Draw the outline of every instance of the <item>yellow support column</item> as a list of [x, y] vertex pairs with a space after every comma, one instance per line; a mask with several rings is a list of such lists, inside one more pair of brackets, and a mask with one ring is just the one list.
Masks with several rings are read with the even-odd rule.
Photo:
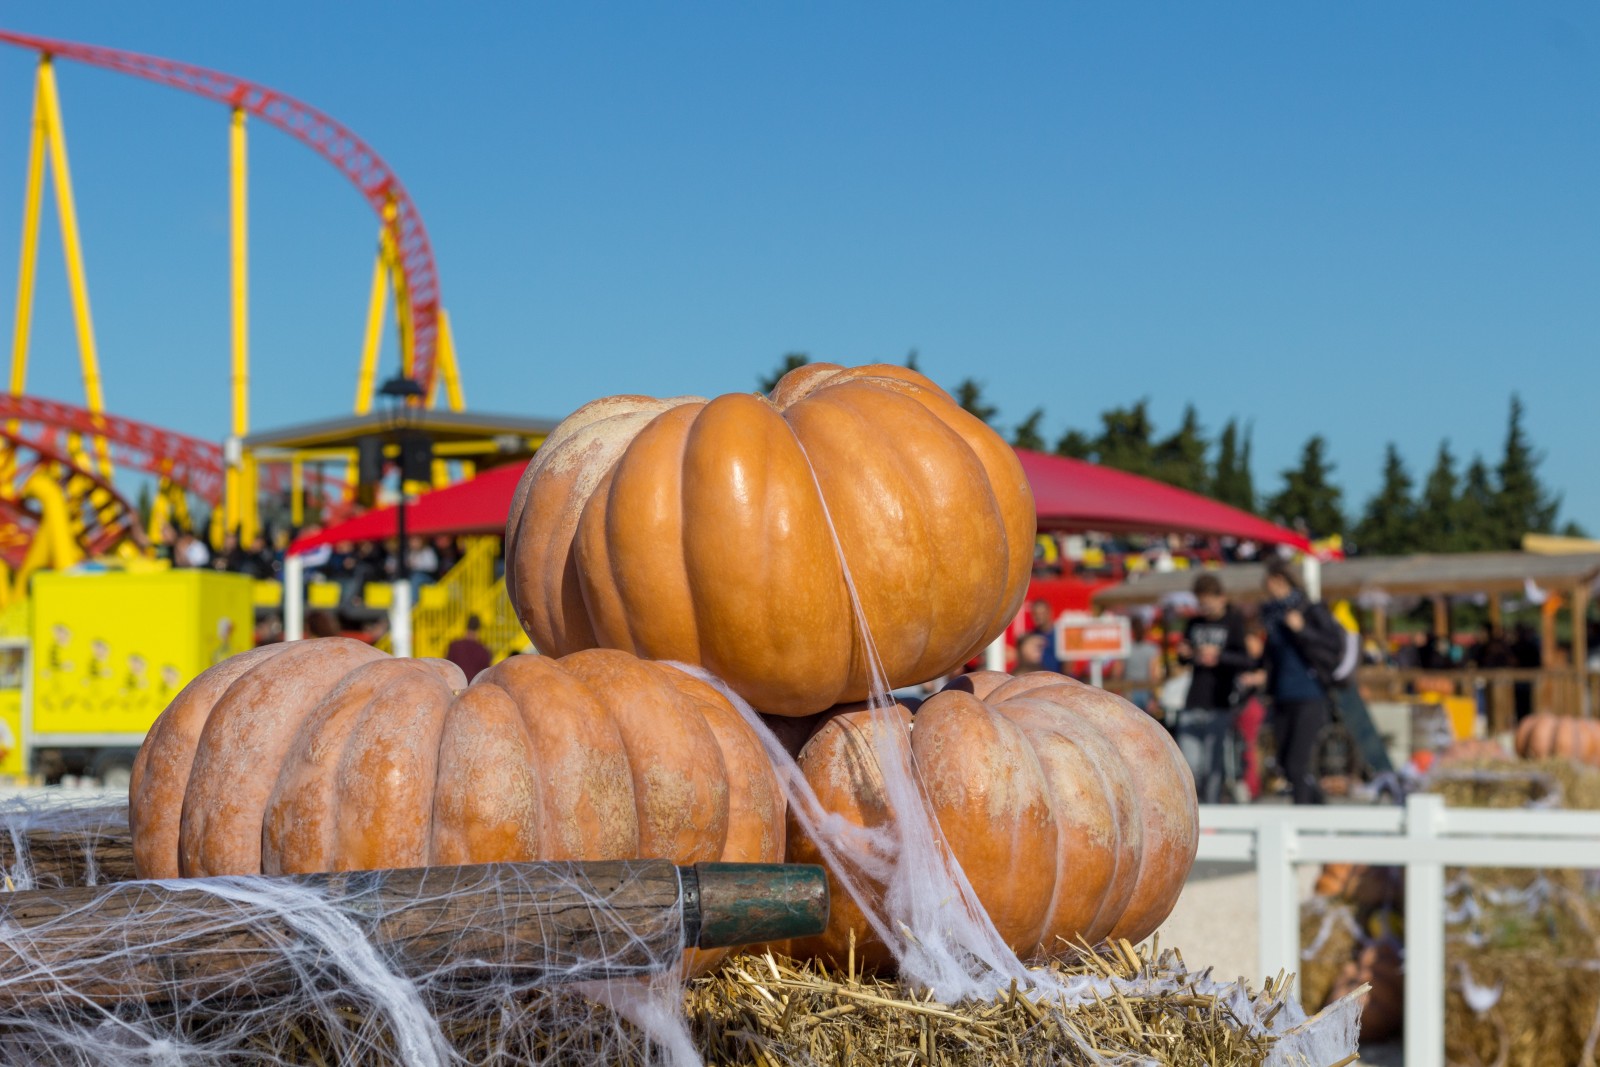
[[[62, 125], [60, 105], [49, 55], [42, 57], [39, 70], [39, 86], [45, 114], [45, 139], [55, 179], [57, 206], [72, 305], [82, 364], [86, 406], [92, 415], [100, 415], [104, 410], [102, 386], [74, 200]], [[109, 449], [102, 437], [94, 440], [101, 475], [109, 480], [112, 476]]]
[[290, 459], [290, 495], [291, 525], [297, 530], [304, 525], [304, 482], [303, 461], [296, 455]]
[[230, 217], [232, 342], [231, 391], [232, 410], [231, 433], [235, 441], [226, 474], [226, 529], [238, 531], [241, 544], [249, 544], [256, 534], [259, 523], [253, 460], [242, 453], [242, 442], [249, 432], [248, 257], [248, 169], [246, 111], [236, 106], [232, 111], [230, 130]]
[[45, 158], [45, 134], [46, 118], [44, 106], [43, 70], [43, 65], [36, 83], [29, 146], [14, 328], [10, 380], [10, 391], [14, 394], [25, 393], [37, 258], [38, 236]]
[[444, 386], [449, 410], [457, 412], [465, 410], [464, 392], [461, 383], [448, 312], [441, 308], [438, 314], [438, 318], [435, 374], [430, 389], [428, 402], [430, 407], [435, 407], [441, 381]]
[[378, 358], [381, 342], [383, 319], [387, 304], [389, 265], [389, 238], [387, 226], [380, 232], [380, 245], [374, 268], [368, 314], [364, 336], [354, 407], [355, 415], [365, 415], [371, 410]]

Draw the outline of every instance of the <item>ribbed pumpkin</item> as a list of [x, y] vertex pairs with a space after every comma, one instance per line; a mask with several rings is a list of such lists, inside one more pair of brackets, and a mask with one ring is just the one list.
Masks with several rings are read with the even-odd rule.
[[1526, 759], [1569, 758], [1600, 767], [1600, 721], [1540, 712], [1525, 718], [1516, 731], [1515, 742], [1518, 755]]
[[[1198, 837], [1196, 795], [1192, 774], [1166, 731], [1147, 715], [1119, 697], [1053, 673], [1037, 672], [1016, 677], [984, 671], [960, 678], [921, 705], [914, 717], [902, 707], [898, 717], [910, 727], [911, 751], [942, 834], [1000, 934], [1022, 956], [1061, 954], [1081, 935], [1092, 944], [1110, 936], [1138, 942], [1155, 930], [1171, 911], [1194, 860]], [[874, 741], [886, 719], [860, 709], [824, 715], [797, 760], [823, 807], [856, 826], [879, 827], [891, 817]], [[888, 963], [888, 950], [874, 938], [857, 905], [833, 879], [830, 925], [825, 934], [789, 946], [797, 954], [845, 960], [853, 928], [857, 959], [872, 967]], [[824, 856], [790, 811], [789, 862], [822, 863]]]
[[733, 393], [716, 398], [616, 396], [591, 402], [566, 419], [540, 448], [518, 488], [507, 526], [505, 580], [520, 620], [537, 648], [555, 656], [599, 646], [704, 666], [764, 713], [801, 716], [867, 696], [871, 679], [841, 552], [891, 686], [920, 682], [949, 672], [987, 646], [1016, 615], [1031, 571], [1035, 521], [1031, 491], [1017, 457], [999, 436], [922, 375], [902, 367], [813, 364], [787, 374], [769, 396]]
[[758, 738], [722, 694], [678, 670], [613, 651], [589, 651], [561, 659], [515, 656], [482, 673], [469, 687], [461, 671], [448, 661], [395, 659], [352, 639], [326, 638], [257, 648], [212, 667], [187, 686], [157, 720], [135, 762], [129, 806], [136, 870], [146, 878], [391, 868], [523, 860], [588, 860], [666, 857], [683, 864], [705, 861], [772, 862], [783, 856], [783, 799]]

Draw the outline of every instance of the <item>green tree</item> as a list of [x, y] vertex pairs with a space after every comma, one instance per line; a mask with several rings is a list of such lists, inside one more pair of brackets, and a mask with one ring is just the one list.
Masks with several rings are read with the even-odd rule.
[[1503, 519], [1498, 513], [1499, 499], [1489, 467], [1482, 457], [1475, 455], [1466, 472], [1457, 506], [1457, 529], [1453, 547], [1455, 551], [1490, 551], [1505, 548]]
[[1327, 441], [1320, 435], [1314, 435], [1304, 445], [1299, 466], [1283, 472], [1284, 488], [1268, 502], [1267, 509], [1285, 523], [1304, 522], [1314, 537], [1324, 537], [1343, 532], [1345, 521], [1342, 511], [1342, 491], [1332, 480], [1333, 464], [1327, 460]]
[[1519, 549], [1525, 532], [1548, 533], [1554, 529], [1561, 498], [1549, 494], [1538, 477], [1537, 471], [1544, 458], [1534, 450], [1523, 427], [1524, 408], [1518, 394], [1511, 397], [1508, 430], [1503, 455], [1495, 471], [1495, 488], [1487, 524], [1492, 533], [1492, 549]]
[[1587, 538], [1588, 536], [1583, 526], [1574, 520], [1569, 520], [1561, 527], [1560, 536], [1574, 538]]
[[1356, 544], [1363, 553], [1386, 555], [1403, 554], [1417, 550], [1417, 507], [1413, 498], [1414, 482], [1395, 444], [1391, 441], [1386, 448], [1381, 487], [1368, 502], [1364, 513], [1353, 532]]
[[1211, 478], [1207, 460], [1209, 446], [1194, 406], [1190, 404], [1185, 407], [1182, 421], [1178, 430], [1155, 444], [1153, 452], [1153, 470], [1156, 477], [1163, 482], [1194, 492], [1203, 493], [1207, 491]]
[[1412, 541], [1415, 551], [1430, 552], [1456, 551], [1460, 539], [1459, 528], [1459, 480], [1455, 466], [1455, 459], [1446, 440], [1441, 442], [1435, 463], [1424, 484], [1418, 503], [1415, 534]]
[[1242, 448], [1236, 419], [1230, 418], [1219, 435], [1217, 457], [1207, 493], [1221, 502], [1246, 511], [1253, 511], [1255, 506], [1253, 487], [1248, 466], [1249, 447], [1248, 430]]
[[1035, 408], [1014, 430], [1012, 443], [1015, 448], [1036, 451], [1046, 451], [1046, 443], [1040, 431], [1040, 424], [1044, 416], [1044, 408]]
[[1148, 399], [1142, 399], [1127, 408], [1113, 408], [1101, 414], [1102, 430], [1094, 445], [1095, 460], [1101, 465], [1146, 476], [1154, 476], [1154, 446], [1152, 442], [1154, 428], [1148, 413]]
[[919, 363], [919, 354], [917, 348], [913, 348], [909, 350], [903, 365], [909, 369], [917, 372], [922, 373]]
[[983, 384], [971, 378], [966, 378], [957, 385], [954, 396], [958, 404], [964, 409], [986, 423], [990, 423], [999, 410], [996, 406], [988, 404], [983, 397]]
[[801, 352], [792, 352], [785, 355], [779, 367], [770, 375], [758, 377], [759, 390], [764, 393], [770, 393], [785, 374], [806, 365], [810, 362], [809, 354]]
[[1092, 457], [1094, 449], [1094, 443], [1088, 436], [1078, 429], [1069, 429], [1057, 440], [1054, 451], [1057, 455], [1076, 459], [1087, 460]]

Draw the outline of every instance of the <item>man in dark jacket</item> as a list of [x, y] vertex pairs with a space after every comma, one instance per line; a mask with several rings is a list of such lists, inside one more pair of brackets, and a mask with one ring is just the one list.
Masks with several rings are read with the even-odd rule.
[[1310, 601], [1301, 588], [1292, 569], [1282, 561], [1273, 561], [1268, 567], [1263, 586], [1267, 599], [1261, 610], [1261, 621], [1266, 633], [1265, 660], [1269, 692], [1273, 701], [1273, 730], [1278, 743], [1278, 764], [1288, 778], [1295, 804], [1320, 804], [1326, 802], [1317, 779], [1316, 754], [1321, 731], [1331, 722], [1332, 663], [1338, 663], [1344, 640], [1342, 630], [1323, 605]]
[[1232, 771], [1234, 749], [1236, 680], [1239, 673], [1254, 666], [1245, 641], [1245, 626], [1242, 614], [1228, 603], [1217, 575], [1208, 573], [1198, 576], [1193, 587], [1200, 611], [1189, 621], [1178, 649], [1179, 661], [1192, 667], [1191, 679], [1183, 709], [1178, 712], [1175, 734], [1179, 747], [1193, 772], [1201, 803], [1218, 803]]

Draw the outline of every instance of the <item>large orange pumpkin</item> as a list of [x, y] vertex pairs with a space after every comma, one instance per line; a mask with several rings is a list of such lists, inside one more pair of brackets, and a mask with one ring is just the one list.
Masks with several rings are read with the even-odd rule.
[[799, 716], [868, 696], [871, 677], [841, 552], [891, 686], [916, 683], [948, 673], [998, 637], [1019, 608], [1031, 570], [1035, 518], [1031, 492], [1016, 455], [997, 434], [920, 374], [902, 367], [813, 364], [787, 374], [768, 397], [752, 394], [660, 399], [620, 395], [589, 403], [564, 421], [541, 447], [520, 484], [507, 526], [506, 577], [511, 600], [537, 649], [558, 656], [597, 646], [705, 666], [763, 712]]
[[1528, 759], [1557, 758], [1571, 758], [1600, 768], [1600, 721], [1541, 712], [1525, 718], [1516, 731], [1515, 742], [1518, 755]]
[[[1022, 956], [1060, 955], [1080, 936], [1093, 944], [1108, 936], [1140, 941], [1154, 931], [1171, 911], [1195, 858], [1198, 834], [1196, 796], [1192, 775], [1165, 729], [1122, 698], [1056, 674], [1040, 672], [1015, 677], [983, 671], [959, 678], [912, 714], [899, 707], [898, 718], [909, 726], [912, 754], [941, 833], [1002, 937]], [[844, 710], [823, 716], [797, 760], [823, 807], [857, 826], [877, 827], [892, 817], [878, 760], [877, 732], [893, 721], [865, 710]], [[888, 963], [888, 951], [872, 934], [857, 905], [833, 878], [830, 925], [823, 935], [792, 944], [794, 953], [845, 960], [853, 930], [857, 959], [872, 967]], [[788, 858], [793, 863], [825, 863], [823, 853], [790, 811]]]
[[129, 812], [136, 868], [141, 877], [307, 872], [529, 860], [588, 860], [665, 857], [682, 864], [706, 861], [773, 862], [783, 856], [784, 802], [760, 742], [725, 696], [681, 671], [613, 651], [588, 651], [561, 659], [515, 656], [482, 673], [471, 685], [449, 661], [395, 659], [351, 639], [329, 638], [259, 648], [224, 661], [196, 678], [157, 719], [133, 767]]

